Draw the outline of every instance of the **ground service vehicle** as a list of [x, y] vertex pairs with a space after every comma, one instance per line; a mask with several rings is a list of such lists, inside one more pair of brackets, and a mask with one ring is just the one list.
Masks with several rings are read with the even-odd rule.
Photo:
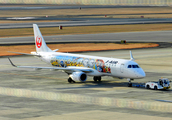
[[155, 89], [153, 90], [162, 89], [169, 89], [170, 87], [170, 81], [166, 78], [161, 78], [161, 80], [160, 78], [158, 82], [147, 82], [145, 85], [146, 88], [149, 89]]

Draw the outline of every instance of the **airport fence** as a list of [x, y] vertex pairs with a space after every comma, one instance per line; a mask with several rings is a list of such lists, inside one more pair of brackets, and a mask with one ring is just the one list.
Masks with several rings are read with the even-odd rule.
[[152, 100], [147, 101], [134, 99], [127, 99], [108, 97], [104, 97], [88, 96], [76, 94], [72, 94], [55, 92], [38, 91], [25, 89], [10, 88], [4, 87], [0, 87], [0, 95], [10, 96], [19, 97], [36, 99], [45, 100], [55, 101], [70, 102], [80, 104], [85, 104], [103, 106], [107, 106], [117, 108], [123, 108], [140, 110], [145, 111], [151, 111], [165, 113], [172, 113], [172, 106], [171, 101], [165, 102], [159, 102]]

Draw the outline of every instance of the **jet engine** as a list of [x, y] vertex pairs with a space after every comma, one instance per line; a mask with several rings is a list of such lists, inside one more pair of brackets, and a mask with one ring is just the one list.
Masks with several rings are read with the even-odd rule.
[[80, 81], [82, 82], [86, 81], [87, 77], [86, 73], [82, 72], [73, 72], [70, 76], [69, 74], [70, 79], [71, 77], [73, 81]]

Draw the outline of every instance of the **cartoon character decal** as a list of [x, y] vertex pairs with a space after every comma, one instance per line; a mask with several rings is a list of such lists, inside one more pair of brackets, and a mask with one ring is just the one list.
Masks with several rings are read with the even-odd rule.
[[89, 62], [88, 67], [90, 68], [94, 68], [95, 64], [95, 59], [90, 59]]
[[103, 72], [104, 65], [104, 61], [100, 59], [97, 59], [96, 62], [96, 67], [97, 69], [96, 70], [100, 72]]
[[84, 67], [83, 62], [83, 58], [78, 58], [77, 63], [76, 67], [77, 66], [80, 67]]
[[83, 61], [83, 63], [84, 67], [88, 67], [88, 65], [89, 59], [87, 58], [86, 57]]
[[62, 67], [72, 66], [83, 67], [87, 67], [95, 69], [100, 72], [109, 73], [111, 73], [111, 69], [110, 67], [113, 63], [114, 65], [118, 63], [118, 61], [108, 61], [110, 60], [105, 61], [101, 59], [97, 59], [85, 58], [80, 57], [66, 56], [58, 55], [60, 56], [55, 56], [51, 58], [51, 61], [50, 61], [53, 66]]

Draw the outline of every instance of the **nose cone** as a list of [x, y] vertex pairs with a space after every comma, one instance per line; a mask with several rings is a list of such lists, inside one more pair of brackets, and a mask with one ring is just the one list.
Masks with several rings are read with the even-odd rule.
[[146, 76], [145, 72], [141, 69], [137, 72], [136, 76], [139, 78], [144, 78]]

